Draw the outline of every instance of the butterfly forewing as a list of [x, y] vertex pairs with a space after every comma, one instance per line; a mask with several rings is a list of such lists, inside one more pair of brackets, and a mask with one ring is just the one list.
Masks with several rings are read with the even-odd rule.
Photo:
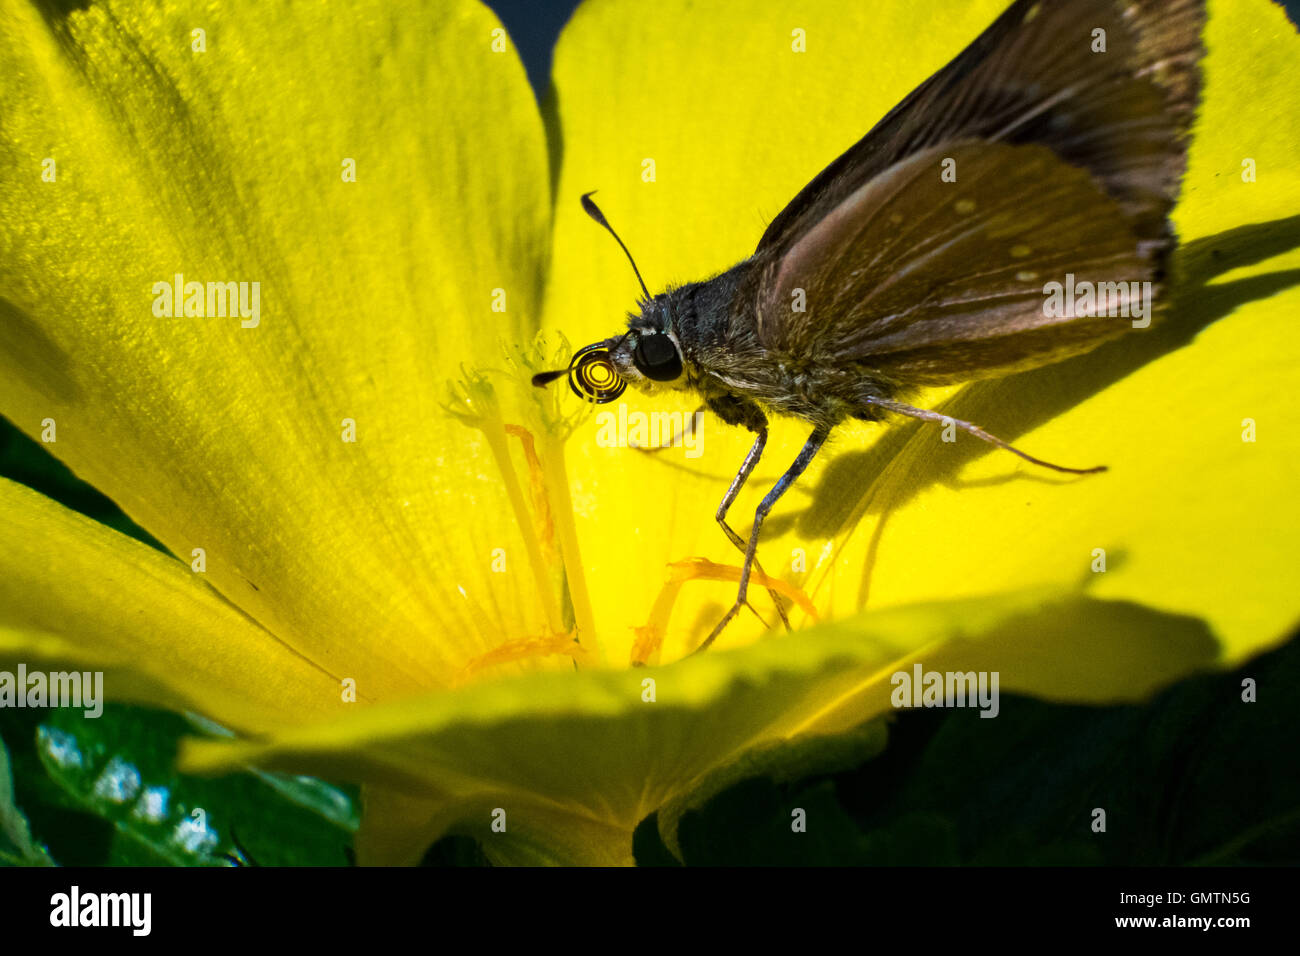
[[[749, 279], [738, 288], [735, 315], [751, 314], [760, 344], [778, 354], [837, 356], [919, 384], [975, 378], [1056, 361], [1126, 329], [1121, 320], [1084, 315], [1066, 324], [1042, 314], [1044, 283], [1071, 275], [1103, 281], [1159, 280], [1171, 239], [1167, 220], [1185, 164], [1187, 130], [1195, 109], [1203, 4], [1194, 0], [1044, 0], [1016, 3], [954, 61], [916, 90], [802, 191], [771, 224], [760, 242]], [[798, 287], [806, 293], [806, 311], [792, 310], [789, 292]], [[955, 160], [955, 182], [941, 178], [944, 159]]]

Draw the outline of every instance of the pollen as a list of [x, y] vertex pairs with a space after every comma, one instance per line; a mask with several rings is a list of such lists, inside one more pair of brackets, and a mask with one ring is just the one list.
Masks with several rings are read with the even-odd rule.
[[968, 215], [974, 212], [976, 208], [976, 204], [974, 200], [968, 199], [960, 199], [955, 202], [954, 207], [959, 214]]
[[1022, 244], [1017, 244], [1010, 249], [1010, 255], [1014, 258], [1024, 258], [1030, 255], [1032, 250], [1028, 245]]

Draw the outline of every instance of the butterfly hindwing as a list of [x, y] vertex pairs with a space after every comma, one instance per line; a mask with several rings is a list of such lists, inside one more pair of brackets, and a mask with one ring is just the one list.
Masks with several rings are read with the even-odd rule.
[[[1065, 358], [1132, 327], [1125, 316], [1069, 315], [1044, 308], [1044, 286], [1051, 281], [1122, 283], [1126, 295], [1132, 282], [1152, 281], [1158, 266], [1155, 245], [1136, 239], [1120, 207], [1086, 172], [1067, 164], [1045, 147], [969, 142], [924, 150], [877, 176], [804, 235], [781, 259], [772, 261], [760, 278], [756, 311], [765, 317], [783, 313], [784, 341], [796, 344], [799, 357], [830, 365], [864, 362], [886, 379], [922, 385], [976, 378]], [[954, 159], [960, 172], [958, 184], [939, 184], [938, 171], [943, 158]]]

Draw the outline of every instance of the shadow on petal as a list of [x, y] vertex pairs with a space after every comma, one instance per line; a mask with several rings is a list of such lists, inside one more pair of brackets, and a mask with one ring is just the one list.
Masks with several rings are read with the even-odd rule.
[[[1258, 263], [1300, 246], [1300, 216], [1240, 227], [1189, 243], [1178, 253], [1174, 270], [1190, 278], [1173, 288], [1170, 312], [1145, 335], [1130, 334], [1066, 362], [972, 385], [942, 405], [942, 412], [955, 418], [968, 420], [1009, 441], [1035, 429], [1162, 356], [1190, 344], [1198, 333], [1248, 303], [1300, 285], [1300, 269], [1287, 269], [1216, 285], [1211, 280], [1232, 270]], [[919, 432], [934, 426], [912, 421], [889, 425], [869, 449], [842, 454], [829, 464], [803, 512], [768, 521], [767, 529], [774, 538], [795, 521], [802, 537], [831, 537], [868, 514], [881, 514], [901, 508], [931, 485], [960, 486], [954, 477], [971, 461], [1001, 451], [982, 442], [959, 443], [942, 456], [924, 456], [908, 462], [906, 480], [889, 483], [886, 493], [872, 494], [888, 465], [896, 460]], [[1070, 483], [1079, 479], [1023, 469], [1009, 472], [1004, 480]], [[1063, 462], [1089, 467], [1097, 462]]]

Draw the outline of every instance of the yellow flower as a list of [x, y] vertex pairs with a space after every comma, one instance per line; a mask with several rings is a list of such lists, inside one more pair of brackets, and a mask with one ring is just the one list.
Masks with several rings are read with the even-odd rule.
[[[890, 674], [905, 668], [999, 670], [1002, 688], [1073, 701], [1133, 700], [1194, 669], [1234, 664], [1283, 638], [1300, 608], [1286, 575], [1300, 552], [1300, 524], [1290, 486], [1298, 439], [1290, 398], [1297, 307], [1296, 36], [1280, 9], [1262, 1], [1212, 4], [1203, 106], [1180, 207], [1182, 295], [1168, 324], [1067, 364], [930, 398], [1047, 459], [1112, 466], [1105, 476], [1063, 480], [971, 441], [943, 445], [926, 426], [848, 430], [768, 521], [759, 557], [827, 622], [794, 607], [795, 634], [769, 636], [755, 614], [740, 618], [708, 654], [680, 661], [730, 604], [735, 583], [708, 568], [737, 561], [711, 517], [749, 438], [708, 422], [701, 459], [601, 446], [595, 418], [564, 390], [534, 391], [526, 378], [576, 345], [614, 334], [637, 289], [616, 247], [579, 212], [577, 195], [594, 187], [653, 285], [701, 277], [740, 260], [788, 197], [994, 17], [998, 0], [954, 10], [913, 3], [696, 4], [665, 0], [650, 18], [629, 1], [593, 0], [578, 11], [559, 43], [545, 123], [493, 15], [467, 0], [432, 5], [100, 4], [57, 19], [6, 1], [0, 21], [0, 411], [109, 496], [176, 556], [152, 550], [0, 480], [0, 660], [105, 667], [110, 696], [198, 711], [246, 735], [240, 742], [195, 742], [184, 765], [214, 771], [251, 761], [365, 783], [362, 862], [413, 862], [443, 832], [472, 833], [495, 861], [630, 862], [632, 829], [651, 811], [683, 803], [753, 753], [843, 731], [889, 710]], [[157, 315], [158, 287], [183, 281], [259, 283], [259, 319]], [[793, 457], [805, 430], [782, 424], [736, 517]], [[628, 667], [662, 639], [661, 667]]]

